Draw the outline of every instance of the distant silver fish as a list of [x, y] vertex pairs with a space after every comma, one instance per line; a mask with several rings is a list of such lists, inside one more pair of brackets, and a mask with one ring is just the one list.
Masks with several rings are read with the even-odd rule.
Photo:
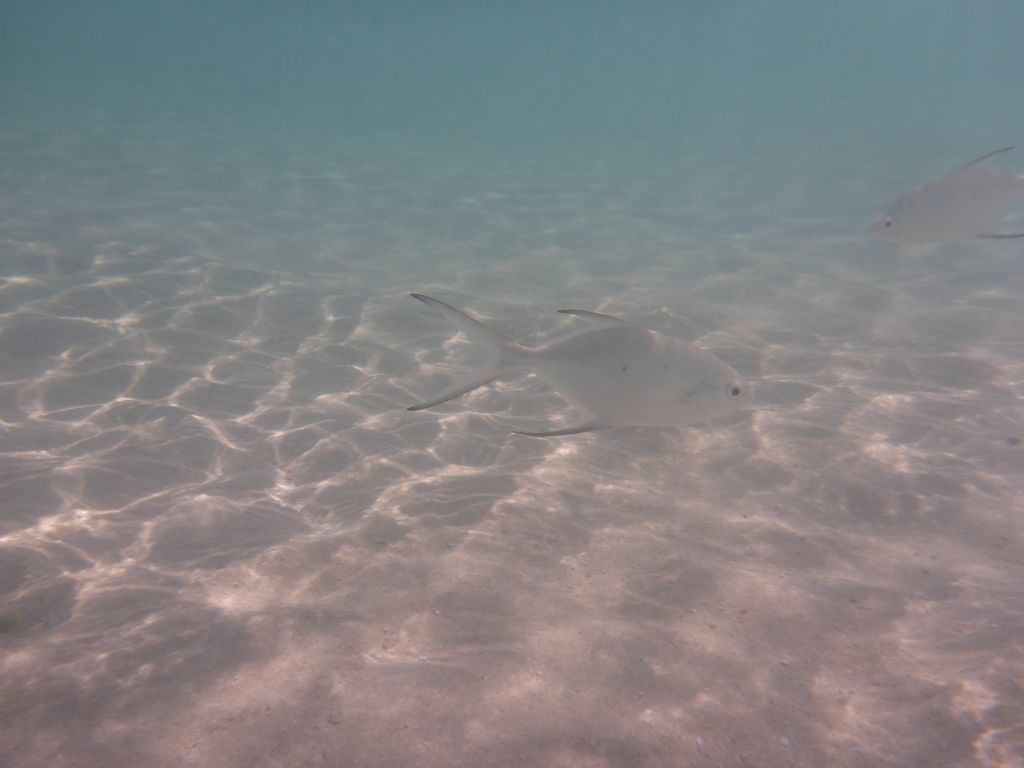
[[997, 233], [995, 228], [1017, 198], [1024, 196], [1024, 177], [983, 167], [981, 163], [1014, 147], [1007, 147], [989, 153], [950, 173], [907, 192], [895, 200], [882, 215], [875, 220], [872, 229], [873, 236], [879, 239], [908, 243], [933, 243], [972, 237], [1007, 239], [1024, 237], [1024, 233]]
[[410, 295], [441, 312], [467, 336], [491, 354], [488, 363], [452, 383], [434, 399], [408, 408], [413, 411], [432, 407], [471, 391], [505, 374], [535, 372], [586, 415], [577, 425], [544, 432], [516, 431], [523, 435], [542, 437], [574, 434], [618, 426], [686, 426], [735, 412], [750, 399], [747, 385], [733, 368], [711, 353], [686, 342], [632, 325], [613, 317], [582, 310], [559, 310], [587, 321], [587, 328], [538, 348], [528, 348], [512, 342], [466, 314], [438, 300], [419, 294]]

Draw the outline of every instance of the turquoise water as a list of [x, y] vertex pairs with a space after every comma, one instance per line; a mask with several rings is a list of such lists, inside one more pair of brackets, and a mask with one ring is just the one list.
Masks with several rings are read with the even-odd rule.
[[[923, 246], [871, 241], [870, 222], [898, 195], [994, 149], [1024, 142], [1024, 4], [925, 2], [467, 3], [0, 2], [0, 741], [10, 765], [305, 766], [1021, 765], [1024, 453], [1024, 241], [964, 239]], [[536, 377], [508, 377], [433, 410], [406, 412], [481, 360], [478, 350], [407, 293], [433, 294], [531, 346], [578, 329], [558, 308], [598, 310], [692, 342], [722, 357], [752, 383], [754, 402], [739, 415], [685, 429], [626, 428], [540, 441], [512, 433], [572, 424], [573, 407]], [[993, 167], [1024, 173], [1024, 148], [994, 158]], [[1024, 201], [1017, 201], [1001, 229], [1024, 232]]]

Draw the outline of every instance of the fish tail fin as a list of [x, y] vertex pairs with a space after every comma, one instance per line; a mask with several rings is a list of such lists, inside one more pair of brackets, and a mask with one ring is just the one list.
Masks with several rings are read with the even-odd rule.
[[448, 401], [484, 385], [503, 375], [516, 371], [519, 367], [518, 360], [526, 350], [467, 314], [437, 299], [414, 293], [411, 296], [438, 310], [475, 344], [486, 350], [489, 359], [476, 369], [458, 378], [434, 398], [429, 401], [410, 406], [407, 410], [416, 411], [432, 407]]

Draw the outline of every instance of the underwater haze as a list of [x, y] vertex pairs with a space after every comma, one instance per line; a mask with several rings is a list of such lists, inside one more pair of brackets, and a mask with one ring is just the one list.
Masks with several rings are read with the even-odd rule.
[[[911, 244], [872, 239], [872, 223], [902, 194], [997, 149], [1021, 145], [985, 161], [1000, 172], [1024, 175], [1024, 6], [1016, 0], [621, 2], [302, 2], [0, 0], [0, 761], [4, 766], [429, 767], [893, 766], [1024, 767], [1024, 239], [963, 238]], [[584, 327], [562, 309], [598, 311], [697, 345], [730, 365], [752, 388], [741, 411], [684, 428], [627, 427], [541, 439], [514, 433], [572, 427], [575, 408], [536, 376], [508, 376], [437, 407], [411, 412], [482, 361], [479, 347], [410, 293], [438, 297], [525, 346], [541, 346]], [[1024, 199], [998, 222], [1002, 233], [1024, 233]]]

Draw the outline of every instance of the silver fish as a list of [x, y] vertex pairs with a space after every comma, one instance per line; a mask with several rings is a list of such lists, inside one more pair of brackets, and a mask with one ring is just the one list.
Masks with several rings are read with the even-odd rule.
[[1007, 147], [989, 153], [950, 173], [907, 192], [896, 199], [873, 224], [872, 235], [879, 239], [908, 243], [934, 243], [972, 237], [1007, 239], [1024, 237], [1024, 233], [999, 233], [994, 230], [1015, 200], [1024, 195], [1024, 176], [1004, 172], [982, 167], [983, 161], [1014, 148]]
[[749, 388], [735, 370], [715, 355], [686, 342], [626, 323], [618, 318], [582, 310], [559, 310], [587, 321], [586, 328], [541, 347], [528, 348], [507, 339], [470, 316], [436, 299], [418, 294], [410, 295], [443, 313], [459, 330], [489, 353], [489, 360], [481, 367], [458, 379], [432, 400], [409, 407], [414, 411], [436, 406], [508, 374], [534, 372], [586, 415], [573, 426], [541, 432], [516, 431], [520, 434], [537, 437], [567, 435], [620, 426], [685, 426], [733, 413], [750, 401]]

